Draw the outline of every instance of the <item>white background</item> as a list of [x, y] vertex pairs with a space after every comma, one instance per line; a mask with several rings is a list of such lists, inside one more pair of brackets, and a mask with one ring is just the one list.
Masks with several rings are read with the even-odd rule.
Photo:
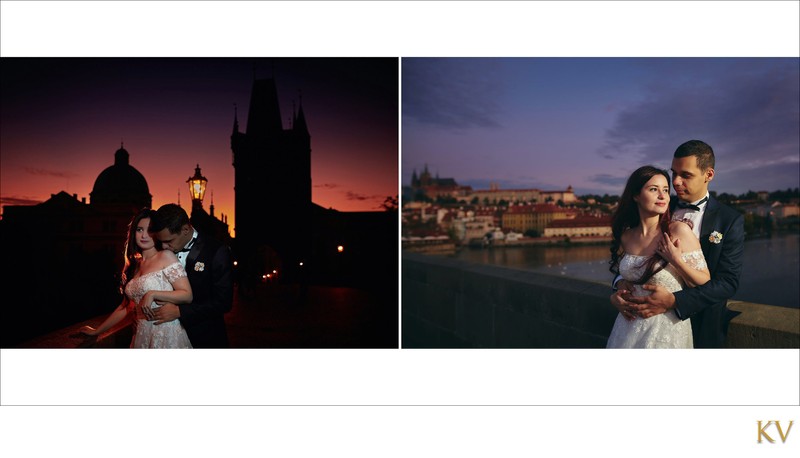
[[[800, 350], [635, 351], [571, 350], [234, 350], [219, 351], [39, 350], [0, 350], [0, 451], [6, 456], [161, 455], [198, 456], [533, 456], [540, 452], [561, 456], [676, 456], [794, 456], [800, 449], [800, 426], [795, 424], [783, 444], [771, 428], [774, 444], [757, 442], [757, 421], [800, 422]], [[800, 56], [799, 2], [116, 2], [1, 2], [0, 56], [447, 56]]]

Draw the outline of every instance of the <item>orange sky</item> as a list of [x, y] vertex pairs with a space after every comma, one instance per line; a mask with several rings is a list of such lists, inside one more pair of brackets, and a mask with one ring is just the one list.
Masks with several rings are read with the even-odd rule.
[[179, 200], [184, 208], [190, 209], [187, 180], [198, 163], [209, 183], [204, 206], [208, 211], [212, 194], [216, 217], [226, 213], [230, 227], [234, 226], [234, 173], [230, 143], [235, 103], [241, 130], [245, 130], [254, 65], [257, 77], [275, 77], [285, 129], [301, 98], [311, 138], [312, 178], [312, 200], [318, 205], [343, 211], [378, 211], [385, 197], [398, 195], [397, 59], [238, 59], [230, 58], [122, 59], [3, 59], [0, 146], [2, 205], [35, 204], [62, 190], [88, 199], [98, 174], [114, 163], [114, 154], [122, 141], [130, 156], [130, 164], [146, 177], [155, 207]]

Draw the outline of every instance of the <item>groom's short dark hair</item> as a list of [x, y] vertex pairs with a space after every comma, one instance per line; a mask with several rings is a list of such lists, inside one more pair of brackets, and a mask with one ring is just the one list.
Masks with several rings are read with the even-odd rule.
[[715, 168], [715, 157], [712, 148], [704, 142], [699, 140], [690, 140], [680, 145], [676, 150], [674, 154], [674, 158], [680, 158], [692, 156], [696, 156], [697, 166], [703, 171], [704, 171], [710, 168]]
[[189, 218], [185, 210], [177, 204], [165, 204], [160, 207], [151, 218], [150, 231], [155, 232], [159, 232], [165, 228], [169, 229], [170, 233], [175, 234], [179, 233], [184, 224], [189, 224]]

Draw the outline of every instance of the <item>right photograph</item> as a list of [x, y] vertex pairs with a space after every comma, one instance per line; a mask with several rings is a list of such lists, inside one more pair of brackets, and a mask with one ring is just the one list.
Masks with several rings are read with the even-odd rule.
[[800, 348], [800, 154], [800, 58], [402, 58], [401, 63], [402, 91], [401, 216], [401, 346], [405, 348], [665, 348]]

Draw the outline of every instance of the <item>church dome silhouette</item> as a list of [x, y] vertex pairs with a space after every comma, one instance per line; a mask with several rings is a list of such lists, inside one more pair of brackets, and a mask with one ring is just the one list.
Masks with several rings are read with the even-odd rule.
[[152, 199], [146, 179], [139, 171], [129, 164], [129, 153], [121, 146], [115, 153], [115, 163], [101, 172], [97, 178], [90, 196], [90, 204], [130, 204], [140, 208], [150, 206]]

